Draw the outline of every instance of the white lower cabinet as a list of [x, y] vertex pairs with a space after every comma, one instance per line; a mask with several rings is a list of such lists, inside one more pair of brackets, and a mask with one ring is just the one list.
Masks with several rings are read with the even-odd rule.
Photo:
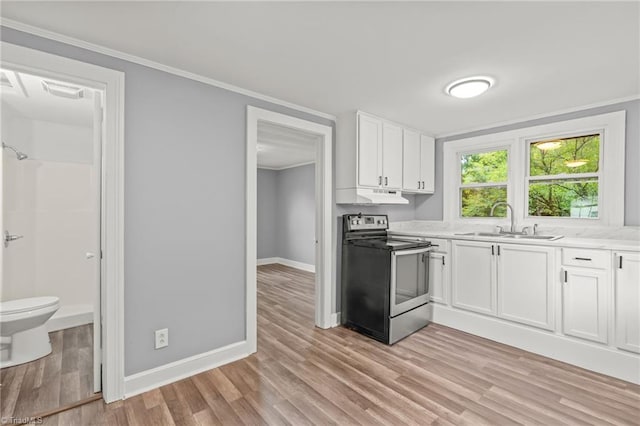
[[554, 297], [553, 292], [554, 272], [554, 249], [548, 247], [468, 241], [454, 241], [452, 245], [452, 305], [458, 308], [497, 316], [501, 318], [549, 330], [554, 329]]
[[496, 288], [494, 256], [496, 245], [486, 242], [464, 241], [452, 241], [452, 295], [451, 304], [455, 307], [485, 314], [495, 315], [496, 311], [495, 300]]
[[615, 254], [615, 309], [616, 315], [615, 320], [616, 346], [621, 349], [640, 353], [640, 254], [627, 252], [619, 252]]
[[509, 244], [499, 244], [497, 254], [497, 289], [498, 301], [497, 315], [501, 318], [549, 330], [554, 329], [554, 280], [557, 275], [554, 272], [554, 249], [546, 247]]
[[439, 247], [439, 250], [435, 251], [430, 254], [429, 276], [429, 280], [431, 287], [431, 301], [443, 304], [447, 304], [448, 302], [449, 275], [448, 271], [449, 265], [449, 255]]
[[571, 267], [564, 267], [562, 272], [563, 276], [562, 307], [562, 330], [564, 334], [600, 343], [607, 343], [608, 312], [607, 288], [610, 281], [606, 270]]

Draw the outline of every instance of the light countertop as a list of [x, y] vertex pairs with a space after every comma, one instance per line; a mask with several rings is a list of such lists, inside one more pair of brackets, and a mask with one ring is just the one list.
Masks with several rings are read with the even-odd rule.
[[583, 228], [551, 228], [547, 229], [541, 228], [538, 233], [544, 235], [566, 235], [555, 241], [518, 238], [464, 235], [459, 234], [478, 231], [483, 232], [492, 232], [493, 227], [485, 225], [471, 226], [467, 225], [458, 227], [441, 222], [429, 221], [411, 221], [407, 222], [394, 222], [390, 223], [389, 233], [393, 235], [416, 236], [447, 239], [497, 242], [505, 244], [517, 244], [538, 245], [552, 247], [566, 247], [631, 251], [640, 251], [640, 227], [594, 228], [590, 230]]

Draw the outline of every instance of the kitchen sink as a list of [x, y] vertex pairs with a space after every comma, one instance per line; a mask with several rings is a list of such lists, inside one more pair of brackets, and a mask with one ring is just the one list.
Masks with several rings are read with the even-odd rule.
[[519, 239], [545, 240], [554, 241], [563, 238], [563, 236], [561, 235], [537, 235], [515, 234], [511, 234], [509, 235], [504, 235], [507, 237]]
[[471, 232], [467, 233], [459, 233], [454, 235], [467, 236], [481, 236], [498, 237], [502, 237], [507, 236], [507, 234], [503, 234], [488, 232]]
[[455, 235], [464, 236], [481, 236], [485, 237], [508, 238], [523, 239], [536, 240], [540, 240], [555, 241], [564, 237], [561, 235], [532, 235], [516, 233], [505, 233], [483, 232], [470, 232], [468, 233], [459, 233]]

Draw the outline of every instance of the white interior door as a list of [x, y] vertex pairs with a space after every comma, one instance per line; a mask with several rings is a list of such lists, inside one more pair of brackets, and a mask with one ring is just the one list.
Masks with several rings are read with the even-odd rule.
[[102, 215], [100, 215], [102, 203], [102, 151], [103, 117], [102, 95], [99, 91], [95, 91], [94, 115], [93, 124], [93, 143], [94, 147], [93, 154], [94, 159], [93, 178], [96, 190], [96, 195], [95, 199], [97, 204], [96, 209], [96, 234], [95, 244], [87, 253], [87, 261], [94, 262], [94, 277], [95, 293], [93, 311], [93, 380], [94, 393], [102, 390], [102, 369], [101, 365], [102, 359], [102, 314], [101, 304], [102, 299], [101, 282], [102, 251], [101, 246]]

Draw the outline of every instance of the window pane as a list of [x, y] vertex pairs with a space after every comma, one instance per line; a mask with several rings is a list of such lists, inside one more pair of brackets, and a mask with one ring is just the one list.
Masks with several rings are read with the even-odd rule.
[[[491, 208], [497, 201], [506, 201], [507, 197], [507, 190], [506, 186], [494, 187], [468, 188], [461, 189], [462, 208], [461, 213], [461, 217], [489, 217]], [[500, 205], [494, 210], [494, 216], [499, 217], [506, 217], [506, 206]]]
[[530, 182], [529, 187], [529, 216], [537, 216], [568, 217], [577, 218], [598, 218], [598, 178], [586, 180], [555, 180], [534, 182]]
[[599, 156], [600, 134], [594, 134], [585, 136], [569, 138], [549, 140], [532, 143], [530, 145], [530, 176], [535, 176], [584, 173], [593, 173], [598, 171], [599, 167]]
[[465, 154], [461, 156], [461, 180], [463, 184], [474, 183], [507, 182], [507, 150], [501, 150], [471, 154]]

